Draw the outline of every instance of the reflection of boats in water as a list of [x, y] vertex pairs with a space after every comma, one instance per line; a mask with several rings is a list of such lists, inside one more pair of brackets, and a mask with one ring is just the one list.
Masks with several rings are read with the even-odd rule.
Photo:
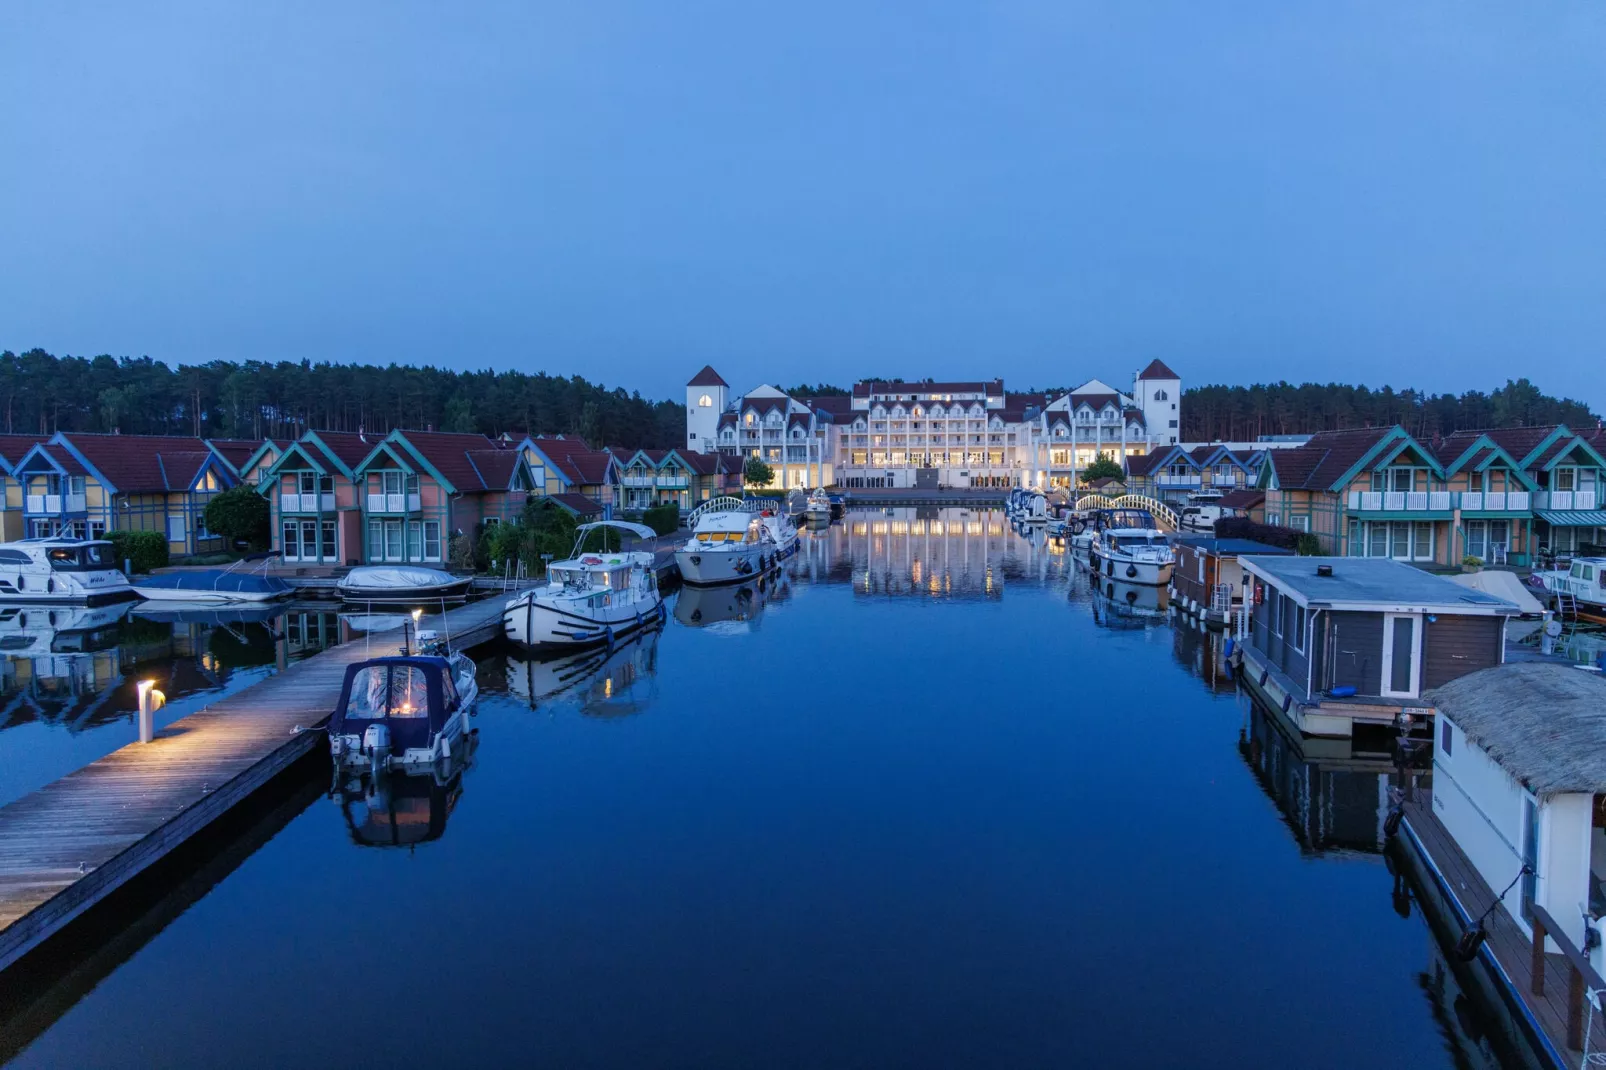
[[1112, 628], [1146, 628], [1165, 621], [1169, 604], [1169, 595], [1164, 587], [1127, 583], [1116, 580], [1102, 580], [1093, 575], [1090, 579], [1094, 589], [1092, 603], [1095, 621], [1102, 626]]
[[101, 606], [32, 604], [26, 605], [0, 605], [0, 656], [25, 657], [56, 653], [73, 653], [99, 649], [116, 645], [116, 625], [129, 612], [129, 602]]
[[678, 593], [674, 613], [677, 623], [691, 627], [706, 628], [721, 634], [749, 633], [756, 626], [761, 616], [769, 594], [781, 581], [777, 576], [765, 579], [736, 586], [705, 588], [686, 586]]
[[353, 842], [361, 846], [381, 847], [412, 846], [442, 837], [449, 816], [461, 796], [463, 777], [471, 763], [478, 737], [470, 735], [448, 760], [429, 772], [409, 775], [394, 772], [349, 777], [336, 791]]
[[661, 632], [652, 629], [610, 651], [599, 648], [565, 652], [544, 658], [510, 654], [507, 660], [507, 684], [509, 691], [525, 699], [532, 708], [571, 705], [585, 715], [608, 717], [641, 713], [656, 696], [656, 650]]
[[192, 602], [153, 600], [139, 603], [129, 611], [130, 617], [164, 623], [200, 624], [218, 626], [271, 622], [275, 618], [286, 613], [286, 607], [282, 605], [265, 604], [217, 606], [199, 605]]

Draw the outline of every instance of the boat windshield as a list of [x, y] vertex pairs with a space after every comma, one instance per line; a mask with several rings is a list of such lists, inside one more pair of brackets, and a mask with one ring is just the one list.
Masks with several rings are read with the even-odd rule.
[[1115, 537], [1112, 541], [1117, 549], [1129, 549], [1148, 546], [1162, 546], [1167, 545], [1167, 539], [1162, 535], [1131, 535]]
[[93, 571], [110, 569], [116, 567], [112, 557], [112, 547], [108, 544], [96, 544], [77, 546], [60, 546], [48, 548], [47, 555], [51, 568], [56, 571]]
[[399, 665], [395, 666], [373, 665], [360, 669], [353, 678], [346, 713], [348, 719], [374, 720], [389, 717], [405, 718], [426, 717], [428, 713], [427, 679], [423, 670], [416, 666]]

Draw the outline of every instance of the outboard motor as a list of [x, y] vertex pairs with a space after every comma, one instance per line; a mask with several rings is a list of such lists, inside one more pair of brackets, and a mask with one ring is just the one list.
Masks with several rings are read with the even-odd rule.
[[371, 771], [376, 777], [387, 769], [392, 748], [392, 744], [388, 725], [382, 724], [374, 724], [367, 727], [364, 734], [362, 750], [369, 756]]

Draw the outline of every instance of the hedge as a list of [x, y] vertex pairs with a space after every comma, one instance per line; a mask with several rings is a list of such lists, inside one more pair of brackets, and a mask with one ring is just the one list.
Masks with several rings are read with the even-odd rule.
[[680, 523], [679, 507], [673, 503], [664, 503], [644, 510], [642, 514], [642, 522], [651, 528], [660, 535], [670, 534], [679, 529]]
[[131, 561], [133, 572], [147, 572], [169, 565], [169, 547], [164, 533], [157, 531], [112, 531], [106, 536], [112, 542], [117, 563], [120, 568], [124, 561]]
[[1319, 540], [1312, 534], [1285, 527], [1258, 523], [1246, 517], [1219, 518], [1215, 524], [1214, 533], [1217, 537], [1247, 539], [1284, 549], [1295, 550], [1302, 554], [1314, 555], [1319, 553]]

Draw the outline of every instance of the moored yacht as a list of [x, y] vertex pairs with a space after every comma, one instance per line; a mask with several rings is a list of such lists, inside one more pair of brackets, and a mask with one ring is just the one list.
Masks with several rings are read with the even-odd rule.
[[520, 593], [505, 604], [503, 615], [504, 630], [512, 641], [535, 647], [563, 647], [613, 643], [644, 628], [655, 627], [666, 616], [654, 571], [653, 553], [616, 551], [581, 553], [587, 534], [598, 529], [617, 529], [648, 540], [657, 534], [644, 525], [621, 521], [600, 521], [578, 526], [576, 542], [570, 558], [549, 564], [547, 584]]
[[1530, 581], [1557, 598], [1560, 605], [1573, 611], [1576, 616], [1598, 622], [1606, 622], [1606, 557], [1579, 557], [1572, 560], [1567, 569], [1535, 570]]
[[202, 602], [213, 604], [230, 604], [273, 601], [293, 595], [293, 588], [284, 579], [266, 572], [273, 555], [264, 555], [258, 567], [249, 568], [245, 559], [222, 569], [180, 569], [146, 576], [134, 585], [134, 591], [142, 597], [150, 600]]
[[809, 494], [806, 504], [806, 516], [811, 523], [828, 524], [833, 516], [833, 507], [830, 497], [822, 490], [818, 489]]
[[675, 558], [682, 580], [688, 584], [705, 586], [739, 582], [756, 578], [772, 568], [779, 561], [779, 551], [772, 534], [758, 514], [744, 509], [720, 509], [692, 514], [692, 536], [676, 553]]
[[354, 568], [338, 582], [337, 589], [343, 601], [356, 605], [414, 605], [423, 603], [466, 602], [473, 577], [461, 577], [433, 568], [409, 565], [391, 566], [365, 566]]
[[135, 593], [116, 561], [113, 543], [103, 540], [83, 540], [50, 537], [21, 540], [0, 544], [0, 600], [9, 603], [61, 603], [94, 604], [134, 597]]
[[392, 770], [423, 769], [450, 758], [469, 732], [467, 721], [478, 695], [475, 664], [463, 653], [443, 654], [405, 654], [370, 659], [348, 666], [339, 701], [330, 719], [328, 732], [332, 757], [339, 768], [367, 767], [377, 774]]
[[1223, 497], [1223, 493], [1211, 490], [1198, 492], [1190, 496], [1179, 514], [1179, 525], [1182, 529], [1193, 532], [1213, 532], [1217, 521], [1222, 517], [1224, 512], [1220, 503]]
[[1174, 563], [1174, 553], [1168, 536], [1157, 528], [1151, 515], [1144, 510], [1120, 509], [1102, 513], [1087, 542], [1088, 563], [1093, 573], [1135, 584], [1164, 586], [1170, 581]]

